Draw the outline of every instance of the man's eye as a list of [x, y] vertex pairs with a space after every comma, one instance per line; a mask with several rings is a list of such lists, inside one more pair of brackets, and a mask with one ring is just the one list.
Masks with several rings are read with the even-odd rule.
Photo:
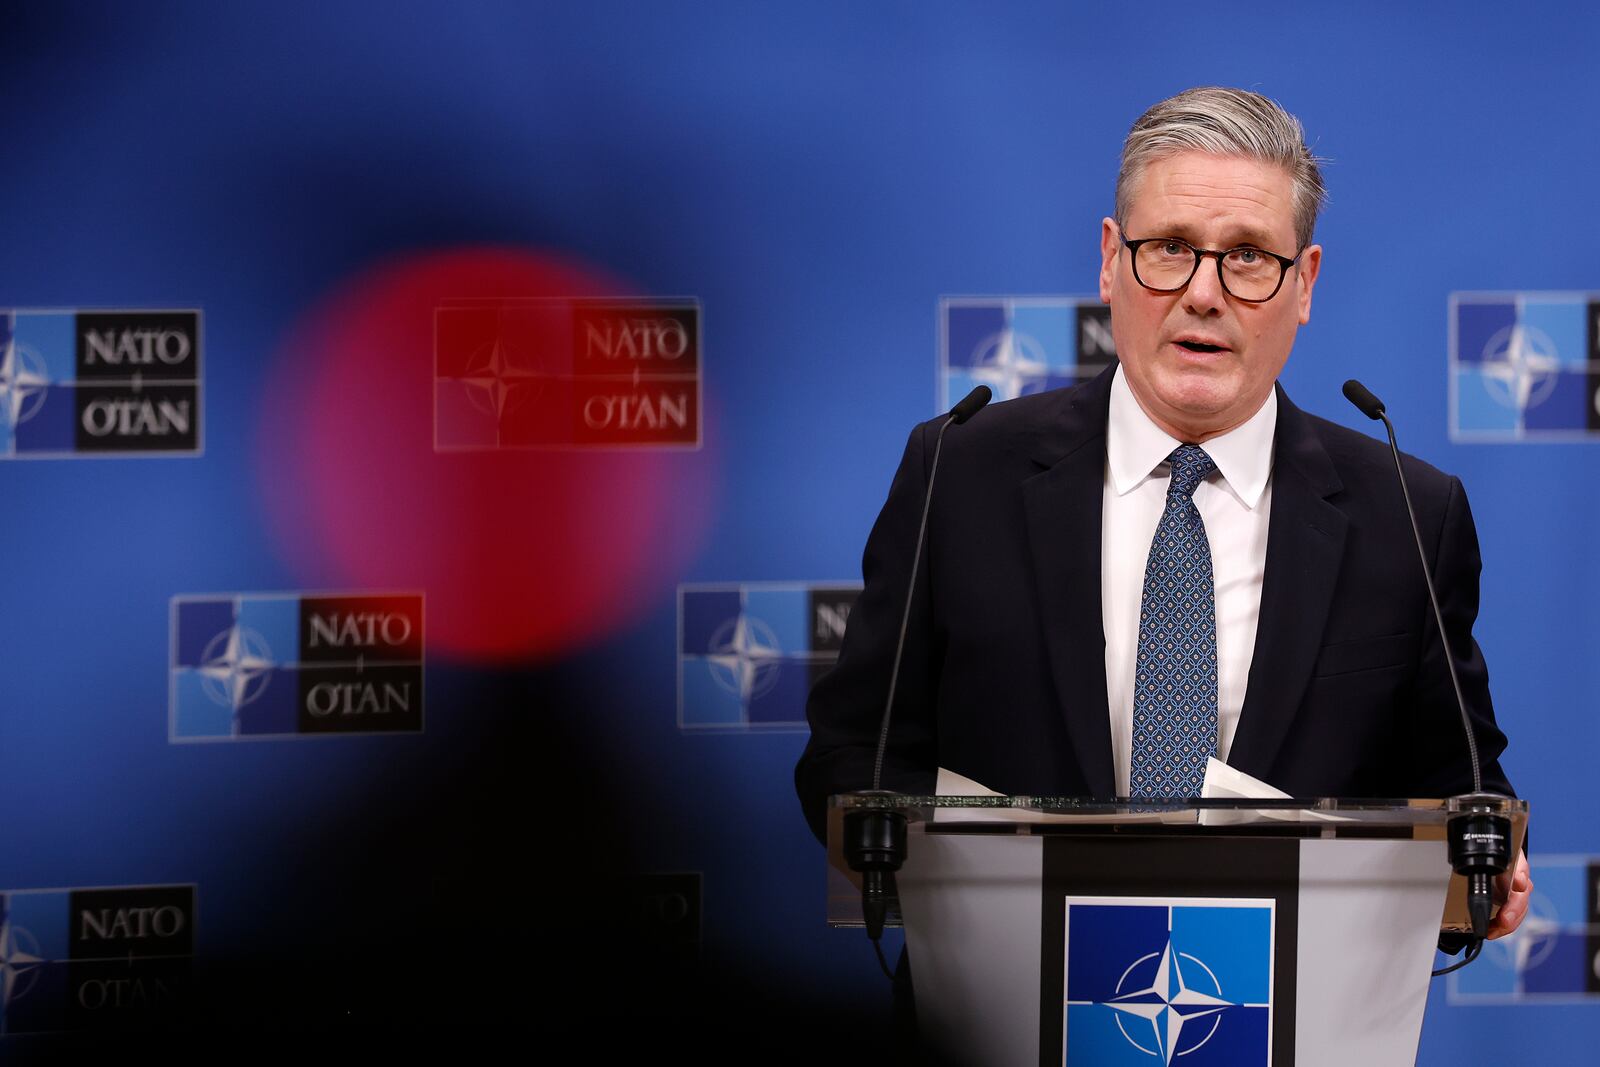
[[1159, 246], [1159, 250], [1163, 256], [1180, 257], [1188, 254], [1188, 248], [1185, 244], [1175, 241], [1162, 241]]
[[1261, 261], [1261, 253], [1255, 249], [1247, 248], [1242, 248], [1235, 251], [1234, 255], [1238, 262], [1245, 265], [1254, 265]]

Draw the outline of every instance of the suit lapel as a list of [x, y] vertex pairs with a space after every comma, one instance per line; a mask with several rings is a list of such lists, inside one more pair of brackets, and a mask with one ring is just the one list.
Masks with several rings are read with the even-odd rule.
[[1111, 370], [1070, 393], [1071, 403], [1057, 423], [1038, 436], [1031, 451], [1034, 461], [1045, 469], [1022, 483], [1028, 537], [1046, 649], [1069, 737], [1091, 796], [1109, 799], [1115, 792], [1105, 675], [1101, 593], [1101, 533], [1106, 427]]
[[1340, 568], [1348, 520], [1327, 498], [1343, 488], [1336, 471], [1305, 415], [1293, 406], [1280, 389], [1267, 551], [1257, 632], [1244, 704], [1227, 762], [1250, 775], [1267, 779], [1298, 710], [1316, 660]]

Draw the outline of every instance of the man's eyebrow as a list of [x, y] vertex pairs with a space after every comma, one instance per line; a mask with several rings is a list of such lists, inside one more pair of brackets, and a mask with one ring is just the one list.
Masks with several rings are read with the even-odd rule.
[[1264, 249], [1270, 249], [1279, 243], [1271, 234], [1253, 227], [1246, 226], [1234, 232], [1237, 236], [1230, 240], [1228, 247], [1236, 247], [1240, 245], [1248, 245]]
[[[1266, 250], [1273, 250], [1279, 242], [1267, 231], [1246, 224], [1227, 232], [1230, 236], [1226, 242], [1217, 247], [1224, 249], [1245, 246], [1257, 247]], [[1174, 237], [1192, 244], [1204, 245], [1195, 238], [1198, 231], [1190, 224], [1157, 224], [1149, 228], [1149, 237]]]

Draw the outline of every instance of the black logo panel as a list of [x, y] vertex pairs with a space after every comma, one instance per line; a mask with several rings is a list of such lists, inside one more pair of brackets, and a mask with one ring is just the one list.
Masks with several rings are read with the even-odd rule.
[[196, 380], [199, 376], [199, 315], [192, 311], [161, 311], [157, 312], [79, 312], [76, 317], [76, 378], [80, 382], [102, 379], [125, 380]]
[[73, 960], [91, 960], [188, 956], [193, 953], [194, 889], [190, 886], [73, 890], [68, 898], [72, 926], [69, 932], [69, 957]]
[[673, 374], [693, 377], [699, 370], [699, 312], [697, 307], [679, 305], [579, 303], [573, 309], [574, 375], [580, 377], [630, 374], [636, 370], [644, 374]]
[[299, 662], [303, 664], [373, 662], [416, 663], [423, 657], [423, 602], [420, 596], [396, 595], [346, 596], [302, 597], [300, 601], [300, 637]]
[[193, 1000], [193, 965], [189, 958], [134, 959], [78, 961], [67, 964], [64, 1016], [65, 1028], [75, 1031], [127, 1031], [165, 1030], [186, 1024]]
[[138, 386], [117, 384], [78, 384], [74, 390], [76, 412], [75, 445], [78, 452], [193, 451], [197, 449], [200, 417], [197, 388], [191, 384], [143, 384]]
[[1077, 363], [1080, 377], [1092, 377], [1116, 361], [1115, 346], [1111, 329], [1111, 308], [1102, 304], [1080, 304], [1077, 308]]
[[631, 924], [642, 956], [655, 963], [683, 965], [693, 963], [699, 956], [701, 944], [701, 873], [671, 873], [640, 876], [633, 885]]
[[857, 587], [834, 588], [826, 587], [812, 587], [809, 591], [809, 617], [811, 621], [810, 648], [813, 653], [836, 653], [841, 649], [849, 614], [861, 590]]
[[1589, 965], [1585, 970], [1586, 991], [1590, 993], [1600, 993], [1600, 861], [1591, 861], [1587, 866], [1584, 921], [1587, 925], [1586, 946]]
[[1586, 412], [1587, 428], [1592, 431], [1600, 430], [1600, 301], [1589, 301], [1586, 311], [1587, 327], [1586, 333], [1588, 368], [1586, 381], [1588, 402]]
[[423, 673], [420, 665], [302, 665], [299, 671], [299, 691], [298, 730], [303, 734], [365, 732], [418, 731], [422, 729]]

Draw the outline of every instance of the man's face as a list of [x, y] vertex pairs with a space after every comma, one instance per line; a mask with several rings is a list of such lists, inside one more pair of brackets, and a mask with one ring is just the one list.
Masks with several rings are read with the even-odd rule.
[[[1287, 359], [1298, 326], [1309, 321], [1312, 290], [1320, 266], [1321, 246], [1309, 246], [1272, 300], [1257, 304], [1235, 298], [1221, 287], [1215, 257], [1205, 257], [1186, 289], [1171, 293], [1152, 292], [1137, 281], [1113, 219], [1103, 220], [1100, 295], [1111, 307], [1113, 335], [1124, 374], [1140, 406], [1161, 428], [1178, 439], [1197, 443], [1237, 427], [1259, 411]], [[1133, 191], [1126, 220], [1126, 238], [1176, 237], [1200, 248], [1226, 250], [1245, 244], [1291, 258], [1296, 252], [1291, 176], [1286, 169], [1243, 158], [1188, 152], [1151, 162]]]

